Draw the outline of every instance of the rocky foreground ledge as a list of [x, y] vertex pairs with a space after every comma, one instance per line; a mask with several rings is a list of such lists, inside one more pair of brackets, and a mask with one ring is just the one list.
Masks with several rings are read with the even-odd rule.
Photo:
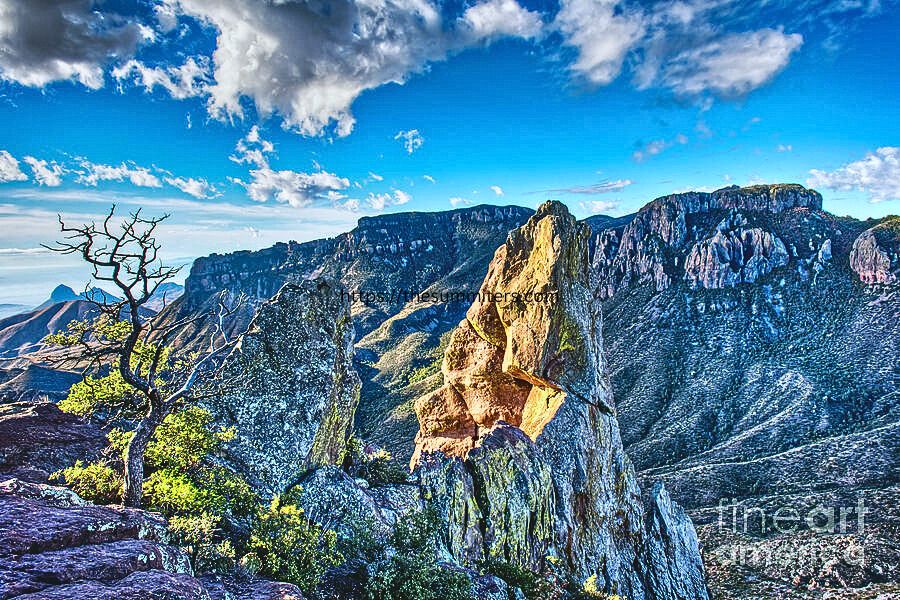
[[0, 482], [0, 599], [15, 598], [25, 600], [140, 600], [304, 600], [299, 589], [292, 585], [261, 580], [226, 580], [205, 576], [197, 578], [193, 575], [188, 557], [179, 549], [169, 544], [165, 522], [157, 515], [141, 510], [90, 504], [68, 489], [46, 485], [27, 483], [13, 478]]

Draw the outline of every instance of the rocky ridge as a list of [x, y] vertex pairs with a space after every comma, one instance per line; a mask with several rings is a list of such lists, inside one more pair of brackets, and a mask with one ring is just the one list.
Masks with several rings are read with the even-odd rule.
[[[533, 570], [541, 570], [548, 554], [561, 560], [569, 572], [582, 581], [595, 575], [604, 591], [634, 598], [706, 598], [702, 564], [690, 520], [671, 506], [662, 489], [654, 495], [652, 518], [645, 515], [635, 477], [621, 443], [603, 356], [599, 303], [593, 299], [588, 255], [589, 227], [576, 222], [561, 203], [547, 202], [524, 226], [510, 233], [507, 242], [497, 250], [481, 289], [485, 295], [474, 303], [451, 338], [443, 364], [445, 386], [415, 403], [421, 426], [414, 458], [426, 499], [436, 505], [449, 530], [450, 552], [460, 561], [497, 558]], [[494, 293], [542, 293], [542, 299], [508, 296], [497, 302]]]
[[[821, 194], [798, 185], [783, 185], [741, 187], [733, 186], [710, 193], [692, 192], [661, 197], [644, 206], [625, 226], [598, 231], [593, 241], [593, 264], [599, 275], [599, 293], [605, 299], [631, 284], [650, 283], [656, 291], [666, 290], [676, 280], [685, 276], [694, 286], [712, 288], [754, 281], [761, 275], [786, 263], [788, 253], [782, 241], [759, 228], [747, 227], [745, 214], [760, 213], [780, 213], [793, 210], [822, 210]], [[712, 223], [718, 224], [707, 233]]]

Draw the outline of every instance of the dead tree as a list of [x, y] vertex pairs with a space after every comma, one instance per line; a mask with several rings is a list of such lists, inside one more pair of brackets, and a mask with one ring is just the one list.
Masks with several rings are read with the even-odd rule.
[[[71, 329], [66, 345], [79, 348], [78, 360], [88, 360], [83, 373], [96, 372], [106, 367], [116, 369], [124, 382], [134, 390], [135, 406], [129, 407], [139, 416], [124, 455], [123, 504], [138, 508], [142, 504], [145, 451], [157, 428], [170, 413], [196, 400], [192, 392], [203, 374], [214, 370], [216, 359], [234, 344], [225, 331], [225, 320], [237, 309], [240, 299], [228, 307], [224, 294], [219, 297], [215, 327], [207, 350], [181, 363], [182, 367], [161, 376], [169, 360], [169, 341], [176, 332], [210, 315], [201, 315], [168, 322], [150, 317], [143, 307], [154, 295], [162, 284], [174, 278], [181, 268], [165, 266], [159, 258], [160, 246], [154, 236], [158, 225], [169, 217], [144, 218], [139, 210], [117, 220], [114, 204], [102, 222], [73, 227], [58, 218], [64, 240], [45, 248], [62, 254], [79, 255], [91, 268], [94, 281], [113, 285], [122, 298], [114, 299], [101, 292], [87, 290], [85, 297], [97, 307], [97, 318]], [[116, 324], [119, 328], [111, 334], [110, 324]]]

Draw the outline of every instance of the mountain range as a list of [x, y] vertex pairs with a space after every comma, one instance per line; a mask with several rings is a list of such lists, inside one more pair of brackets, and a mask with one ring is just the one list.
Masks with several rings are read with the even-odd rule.
[[[779, 184], [670, 195], [651, 201], [634, 215], [588, 217], [591, 283], [602, 308], [605, 362], [623, 444], [645, 490], [660, 480], [698, 524], [713, 597], [815, 597], [816, 587], [851, 587], [900, 581], [896, 507], [900, 498], [900, 428], [900, 217], [864, 221], [828, 214], [818, 193], [797, 185]], [[357, 434], [405, 461], [412, 456], [418, 424], [413, 402], [439, 388], [443, 380], [441, 363], [453, 331], [465, 316], [497, 250], [534, 212], [522, 207], [478, 206], [439, 213], [405, 213], [361, 218], [356, 229], [333, 238], [197, 259], [186, 281], [183, 295], [162, 308], [158, 318], [170, 322], [209, 311], [219, 290], [251, 299], [228, 325], [237, 333], [247, 328], [259, 308], [287, 283], [328, 276], [346, 293], [355, 292], [352, 315], [356, 330], [355, 363], [362, 387], [354, 425]], [[789, 532], [773, 531], [768, 520], [748, 519], [742, 527], [722, 527], [723, 501], [735, 514], [772, 514], [783, 508], [806, 514], [816, 507], [856, 507], [861, 500], [869, 509], [868, 529], [840, 532], [840, 544], [864, 546], [870, 552], [864, 565], [833, 564], [824, 570], [807, 556], [825, 540], [807, 528]], [[38, 385], [36, 377], [14, 383], [30, 368], [43, 368], [34, 343], [81, 310], [75, 301], [39, 311], [27, 319], [0, 320], [0, 345], [7, 354], [7, 376], [0, 391], [12, 397]], [[740, 562], [723, 559], [736, 546], [765, 555], [775, 544], [794, 550], [778, 560]], [[208, 318], [187, 329], [174, 342], [186, 351], [203, 346], [213, 325]], [[449, 302], [422, 301], [422, 293], [462, 292]]]

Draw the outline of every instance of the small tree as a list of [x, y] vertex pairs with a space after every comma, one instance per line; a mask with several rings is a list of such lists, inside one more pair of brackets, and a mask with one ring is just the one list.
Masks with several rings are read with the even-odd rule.
[[[219, 297], [214, 328], [208, 349], [189, 360], [175, 361], [171, 355], [170, 340], [177, 332], [207, 316], [202, 315], [171, 321], [148, 318], [143, 307], [154, 295], [162, 284], [174, 278], [181, 268], [165, 266], [159, 258], [160, 246], [154, 237], [157, 226], [169, 217], [143, 218], [140, 209], [121, 219], [116, 219], [114, 204], [101, 224], [93, 223], [71, 228], [59, 217], [60, 228], [66, 239], [46, 248], [61, 254], [79, 255], [92, 269], [93, 281], [111, 283], [123, 298], [115, 299], [102, 292], [87, 292], [85, 297], [97, 307], [93, 318], [71, 323], [66, 332], [48, 337], [50, 343], [80, 350], [78, 356], [61, 358], [62, 362], [74, 360], [83, 365], [84, 385], [104, 387], [92, 389], [92, 396], [108, 393], [123, 405], [118, 407], [137, 420], [124, 455], [123, 504], [140, 508], [143, 495], [145, 453], [155, 431], [169, 414], [198, 398], [191, 395], [202, 375], [214, 368], [216, 358], [233, 345], [225, 331], [225, 321], [238, 307], [240, 300], [230, 309], [226, 304], [224, 294]], [[111, 369], [110, 374], [98, 380], [88, 375], [102, 372], [107, 368]]]

